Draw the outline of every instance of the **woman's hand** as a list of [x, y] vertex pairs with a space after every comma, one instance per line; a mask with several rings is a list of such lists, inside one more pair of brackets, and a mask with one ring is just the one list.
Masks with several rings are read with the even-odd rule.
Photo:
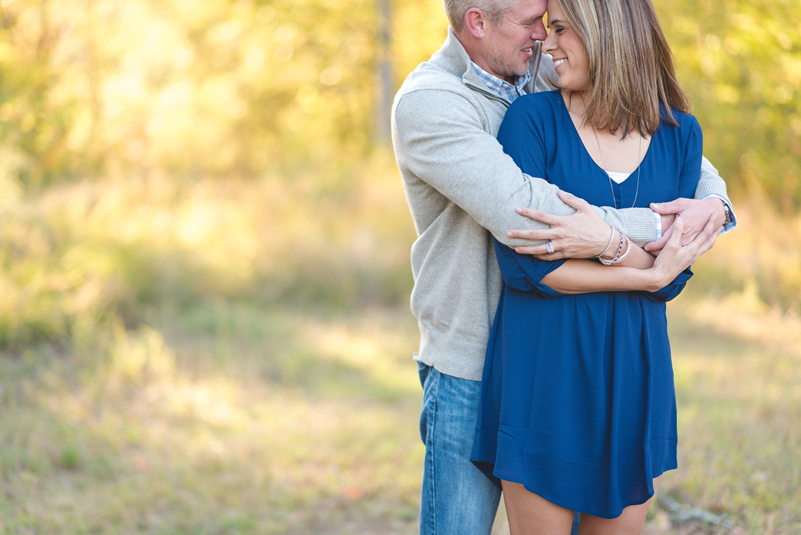
[[589, 203], [567, 192], [559, 190], [559, 198], [577, 212], [569, 216], [557, 216], [526, 208], [518, 208], [516, 213], [549, 225], [551, 229], [537, 230], [511, 230], [506, 234], [510, 238], [550, 241], [554, 252], [548, 254], [547, 243], [536, 245], [515, 247], [515, 253], [532, 255], [541, 260], [551, 261], [566, 258], [592, 258], [601, 253], [609, 240], [610, 228], [596, 213]]
[[693, 241], [683, 246], [681, 244], [684, 231], [684, 223], [682, 218], [679, 214], [673, 224], [671, 237], [654, 262], [654, 266], [650, 269], [655, 277], [657, 286], [652, 291], [659, 290], [668, 284], [690, 265], [698, 260], [702, 254], [711, 249], [722, 229], [718, 224], [716, 220], [710, 219], [706, 225]]

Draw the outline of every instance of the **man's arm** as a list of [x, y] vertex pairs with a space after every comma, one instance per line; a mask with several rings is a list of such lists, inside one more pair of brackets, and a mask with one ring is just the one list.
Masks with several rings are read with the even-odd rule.
[[[531, 245], [529, 241], [507, 237], [509, 229], [546, 229], [547, 225], [516, 214], [515, 207], [528, 207], [550, 214], [567, 216], [576, 212], [558, 197], [558, 188], [541, 179], [524, 175], [482, 123], [483, 114], [467, 97], [445, 90], [416, 90], [401, 95], [393, 111], [393, 140], [399, 166], [404, 170], [408, 190], [420, 189], [421, 196], [429, 185], [459, 206], [503, 243], [510, 246]], [[592, 228], [583, 229], [575, 242], [586, 244], [584, 249], [577, 247], [575, 255], [587, 257], [599, 254], [608, 241], [608, 227], [599, 222], [611, 223], [639, 243], [654, 240], [656, 235], [653, 211], [645, 208], [618, 210], [605, 208], [597, 210]]]
[[[720, 176], [716, 168], [703, 156], [701, 168], [701, 176], [694, 197], [695, 200], [703, 200], [711, 198], [717, 198], [727, 205], [732, 214], [732, 222], [725, 225], [722, 232], [727, 232], [736, 226], [736, 221], [732, 209], [732, 205], [727, 195], [727, 187], [725, 182]], [[687, 222], [685, 218], [685, 230]]]
[[672, 223], [676, 215], [681, 214], [685, 223], [684, 244], [695, 238], [697, 229], [702, 228], [706, 223], [711, 221], [718, 227], [722, 227], [723, 233], [733, 230], [737, 224], [736, 218], [730, 201], [727, 196], [726, 185], [716, 170], [707, 159], [703, 157], [701, 169], [701, 177], [693, 199], [678, 199], [672, 202], [652, 204], [651, 208], [662, 216], [662, 227], [664, 231], [659, 239], [645, 246], [646, 250], [654, 254], [659, 254], [662, 248], [670, 237], [672, 230]]

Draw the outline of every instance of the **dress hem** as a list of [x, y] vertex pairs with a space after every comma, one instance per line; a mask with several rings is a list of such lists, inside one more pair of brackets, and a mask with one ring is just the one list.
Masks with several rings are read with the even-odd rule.
[[[493, 469], [492, 475], [502, 481], [506, 481], [521, 484], [530, 492], [539, 496], [549, 502], [560, 507], [584, 514], [588, 514], [599, 518], [608, 519], [614, 519], [619, 517], [627, 507], [635, 505], [642, 505], [653, 497], [656, 493], [651, 493], [648, 498], [640, 502], [635, 502], [629, 503], [622, 508], [616, 515], [612, 516], [608, 514], [601, 514], [598, 512], [584, 511], [579, 508], [568, 505], [559, 501], [553, 500], [541, 493], [531, 489], [524, 481], [520, 481], [518, 477], [506, 477]], [[652, 480], [659, 477], [668, 471], [677, 469], [677, 465], [665, 469], [653, 477]], [[472, 461], [474, 462], [485, 463], [489, 465], [493, 465], [493, 463], [486, 461]]]

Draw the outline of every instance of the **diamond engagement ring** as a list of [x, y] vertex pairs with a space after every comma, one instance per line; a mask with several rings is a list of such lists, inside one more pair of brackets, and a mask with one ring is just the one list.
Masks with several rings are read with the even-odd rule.
[[546, 249], [547, 253], [551, 254], [555, 252], [554, 249], [553, 243], [550, 241], [548, 241], [546, 245]]

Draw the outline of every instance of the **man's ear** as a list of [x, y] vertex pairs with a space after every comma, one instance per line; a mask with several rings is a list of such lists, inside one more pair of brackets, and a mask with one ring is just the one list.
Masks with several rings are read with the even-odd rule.
[[482, 39], [485, 35], [486, 28], [489, 22], [487, 15], [481, 10], [481, 9], [474, 7], [469, 9], [465, 15], [465, 29], [470, 32], [473, 37], [477, 39]]

